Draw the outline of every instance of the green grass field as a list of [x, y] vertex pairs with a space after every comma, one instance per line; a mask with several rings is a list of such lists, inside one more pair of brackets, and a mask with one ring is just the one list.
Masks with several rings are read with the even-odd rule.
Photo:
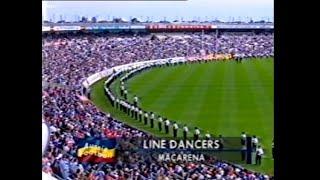
[[[187, 124], [190, 128], [199, 127], [204, 134], [207, 131], [215, 135], [221, 134], [226, 137], [238, 137], [244, 131], [251, 135], [257, 135], [265, 151], [265, 157], [261, 166], [251, 165], [245, 165], [247, 168], [271, 174], [273, 174], [273, 162], [271, 154], [271, 144], [273, 136], [273, 120], [274, 122], [273, 99], [274, 95], [273, 90], [274, 86], [273, 75], [273, 59], [266, 59], [262, 60], [251, 60], [238, 64], [233, 61], [223, 62], [216, 62], [168, 67], [151, 69], [135, 76], [127, 82], [127, 86], [129, 93], [129, 100], [132, 100], [133, 95], [137, 95], [140, 99], [139, 106], [148, 111], [155, 112], [156, 115], [160, 115], [166, 117], [170, 120], [176, 121], [180, 124]], [[128, 117], [121, 112], [111, 107], [109, 102], [107, 102], [103, 92], [103, 80], [93, 85], [92, 99], [98, 107], [105, 111], [110, 113], [117, 118], [138, 128], [149, 132], [159, 136], [165, 136], [154, 129], [152, 129]], [[119, 95], [119, 80], [111, 85], [111, 89]]]

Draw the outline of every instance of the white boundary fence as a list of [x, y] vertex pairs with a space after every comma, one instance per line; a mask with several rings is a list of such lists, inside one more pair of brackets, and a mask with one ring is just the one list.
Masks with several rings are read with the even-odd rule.
[[131, 70], [131, 69], [146, 65], [151, 64], [158, 62], [170, 62], [168, 61], [175, 62], [182, 62], [186, 61], [186, 58], [182, 57], [175, 57], [177, 58], [173, 58], [161, 59], [153, 60], [138, 62], [132, 63], [116, 66], [94, 74], [90, 76], [84, 81], [82, 83], [83, 87], [88, 88], [95, 83], [105, 77], [109, 76], [115, 70], [116, 72], [120, 71]]

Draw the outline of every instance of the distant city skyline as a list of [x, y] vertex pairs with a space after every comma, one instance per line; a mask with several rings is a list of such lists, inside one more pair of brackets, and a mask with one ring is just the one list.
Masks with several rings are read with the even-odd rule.
[[228, 21], [235, 21], [264, 20], [273, 22], [273, 0], [191, 0], [186, 1], [42, 1], [43, 20], [50, 20], [56, 22], [60, 20], [73, 21], [79, 21], [83, 16], [89, 18], [96, 17], [98, 21], [101, 20], [111, 20], [114, 18], [121, 18], [128, 20], [135, 17], [144, 21], [148, 20], [152, 21], [169, 20], [167, 21], [182, 20], [188, 21], [192, 20], [209, 21], [215, 20]]

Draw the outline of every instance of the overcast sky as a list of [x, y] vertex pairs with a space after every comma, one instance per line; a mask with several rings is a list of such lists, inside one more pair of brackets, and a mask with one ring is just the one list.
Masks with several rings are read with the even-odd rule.
[[57, 21], [61, 18], [70, 21], [78, 20], [78, 17], [85, 16], [90, 18], [94, 16], [98, 18], [98, 20], [106, 19], [110, 20], [113, 17], [121, 17], [128, 20], [132, 17], [137, 17], [143, 20], [149, 19], [155, 21], [166, 19], [171, 21], [177, 19], [191, 20], [200, 18], [200, 20], [212, 20], [217, 19], [225, 21], [234, 20], [248, 21], [250, 17], [254, 20], [261, 20], [261, 19], [273, 21], [273, 0], [188, 0], [186, 1], [43, 1], [42, 9], [43, 13], [43, 19]]

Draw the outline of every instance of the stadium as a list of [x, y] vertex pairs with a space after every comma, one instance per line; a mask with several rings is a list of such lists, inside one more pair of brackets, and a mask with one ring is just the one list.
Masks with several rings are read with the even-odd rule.
[[[272, 154], [273, 132], [273, 23], [228, 23], [210, 22], [160, 23], [121, 22], [85, 23], [47, 23], [42, 26], [43, 46], [42, 52], [43, 58], [43, 95], [42, 99], [43, 109], [43, 119], [49, 130], [50, 138], [43, 155], [42, 171], [58, 179], [264, 179], [273, 179], [273, 159]], [[154, 159], [148, 159], [142, 153], [132, 153], [128, 158], [125, 153], [117, 158], [116, 163], [108, 163], [90, 164], [81, 162], [77, 156], [80, 141], [88, 137], [125, 139], [129, 141], [138, 138], [173, 137], [173, 128], [177, 129], [177, 137], [183, 137], [184, 127], [188, 128], [187, 137], [193, 137], [195, 129], [199, 130], [199, 137], [241, 137], [241, 133], [257, 138], [265, 153], [261, 165], [241, 163], [218, 158], [200, 162], [160, 162]], [[158, 125], [163, 127], [168, 120], [168, 132], [158, 130]], [[139, 121], [140, 111], [142, 117]]]

